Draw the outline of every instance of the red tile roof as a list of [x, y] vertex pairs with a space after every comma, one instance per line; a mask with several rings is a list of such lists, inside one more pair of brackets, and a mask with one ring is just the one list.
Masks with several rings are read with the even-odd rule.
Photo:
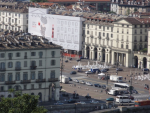
[[48, 6], [52, 6], [53, 4], [57, 4], [55, 3], [43, 2], [33, 2], [32, 5], [38, 4], [39, 5]]

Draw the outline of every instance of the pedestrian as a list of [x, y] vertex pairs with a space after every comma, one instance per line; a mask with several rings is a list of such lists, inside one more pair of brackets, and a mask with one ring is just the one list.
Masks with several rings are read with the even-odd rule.
[[107, 95], [107, 90], [105, 90], [105, 91]]

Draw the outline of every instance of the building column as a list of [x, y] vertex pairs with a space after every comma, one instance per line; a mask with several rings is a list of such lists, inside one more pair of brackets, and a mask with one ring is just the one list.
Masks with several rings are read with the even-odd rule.
[[107, 63], [108, 62], [107, 60], [108, 56], [107, 58], [107, 53], [105, 53], [105, 62]]
[[121, 55], [122, 54], [118, 53], [119, 58], [118, 61], [121, 62]]
[[87, 51], [88, 50], [84, 49], [84, 58], [88, 57], [87, 56]]
[[95, 58], [95, 51], [93, 49], [92, 54], [92, 60], [96, 59]]
[[59, 100], [59, 95], [60, 89], [61, 88], [57, 87], [55, 89], [55, 100]]
[[113, 51], [112, 50], [112, 54], [111, 57], [112, 55], [111, 59], [111, 63], [113, 66], [115, 61], [114, 60], [115, 56], [113, 55], [115, 55]]
[[124, 66], [126, 66], [126, 54], [125, 53], [123, 58], [124, 60]]
[[112, 58], [110, 58], [111, 56], [109, 51], [108, 56], [108, 63], [110, 63], [110, 59]]
[[126, 67], [129, 67], [129, 55], [130, 54], [126, 53]]

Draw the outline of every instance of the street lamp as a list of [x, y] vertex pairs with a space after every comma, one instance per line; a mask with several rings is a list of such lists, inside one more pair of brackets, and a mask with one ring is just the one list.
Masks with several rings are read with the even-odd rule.
[[61, 49], [61, 58], [62, 58], [61, 62], [62, 60], [61, 65], [61, 81], [60, 81], [62, 84], [62, 76], [63, 64], [63, 49]]

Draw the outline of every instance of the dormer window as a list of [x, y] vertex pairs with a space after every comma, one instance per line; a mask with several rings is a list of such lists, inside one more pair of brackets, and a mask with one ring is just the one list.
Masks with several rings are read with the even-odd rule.
[[137, 5], [137, 2], [135, 0], [134, 5]]
[[130, 5], [130, 1], [128, 1], [129, 6]]

